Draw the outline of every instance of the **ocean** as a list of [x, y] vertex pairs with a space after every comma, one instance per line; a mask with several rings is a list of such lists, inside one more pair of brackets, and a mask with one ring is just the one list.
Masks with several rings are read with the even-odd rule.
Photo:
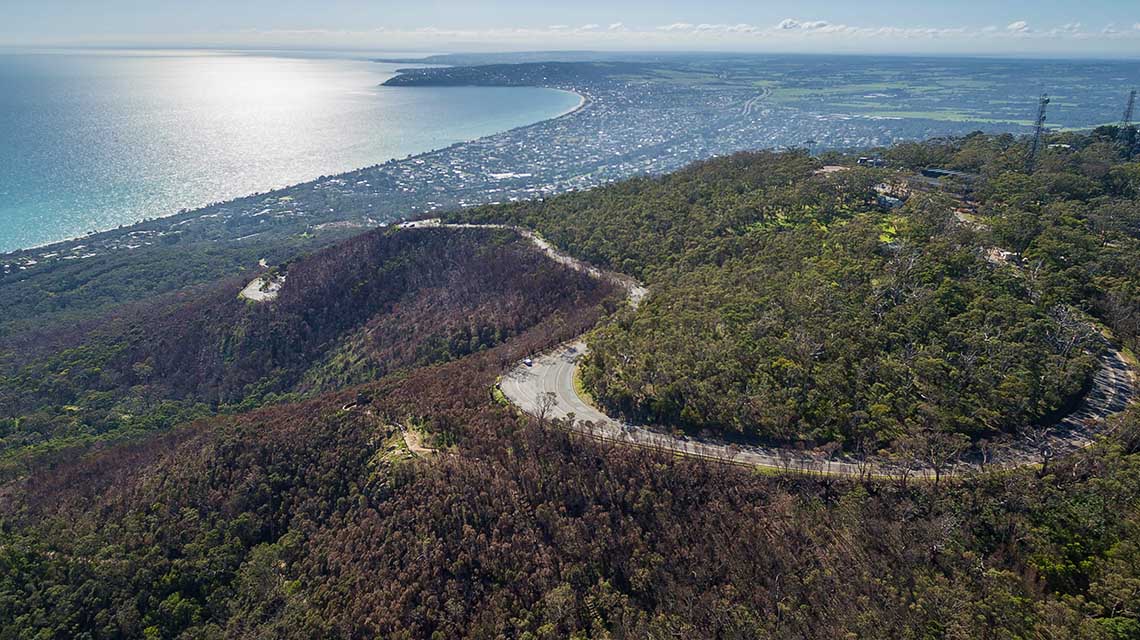
[[0, 252], [36, 246], [179, 211], [428, 151], [554, 117], [577, 107], [579, 98], [571, 93], [536, 88], [389, 88], [378, 86], [394, 74], [398, 65], [316, 56], [190, 51], [77, 52], [0, 54]]

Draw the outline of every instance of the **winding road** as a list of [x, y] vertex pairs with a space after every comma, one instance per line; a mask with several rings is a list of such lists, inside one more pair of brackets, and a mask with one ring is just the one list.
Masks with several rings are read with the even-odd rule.
[[[632, 424], [610, 417], [579, 395], [574, 381], [578, 363], [588, 350], [586, 343], [579, 339], [519, 364], [503, 375], [499, 386], [509, 401], [523, 411], [534, 416], [565, 421], [573, 415], [572, 430], [599, 440], [731, 464], [794, 472], [857, 476], [906, 476], [935, 477], [934, 468], [914, 463], [903, 465], [895, 461], [851, 456], [828, 456], [821, 453], [676, 436], [644, 425]], [[1120, 351], [1105, 339], [1101, 363], [1088, 391], [1076, 409], [1061, 419], [1047, 433], [1042, 441], [1016, 443], [1005, 450], [1004, 457], [987, 461], [991, 467], [1015, 467], [1038, 462], [1044, 445], [1055, 455], [1089, 446], [1105, 424], [1105, 419], [1124, 410], [1136, 397], [1136, 375]], [[548, 257], [568, 267], [617, 284], [626, 290], [630, 305], [636, 308], [649, 292], [645, 287], [630, 277], [601, 269], [561, 252], [531, 230], [504, 225], [445, 224], [436, 219], [403, 223], [400, 228], [496, 228], [513, 230], [527, 238]], [[976, 464], [958, 461], [952, 468], [939, 471], [942, 476], [956, 475], [977, 468]]]
[[[807, 452], [673, 436], [642, 425], [629, 424], [610, 417], [579, 396], [575, 387], [574, 378], [579, 361], [587, 351], [586, 343], [578, 340], [534, 359], [532, 365], [519, 364], [502, 378], [500, 388], [511, 402], [528, 414], [564, 420], [573, 415], [575, 422], [573, 428], [597, 439], [674, 452], [679, 454], [746, 466], [854, 476], [895, 474], [903, 472], [896, 463], [884, 460], [860, 460], [852, 456], [835, 458]], [[1134, 396], [1133, 374], [1119, 351], [1109, 348], [1104, 355], [1091, 387], [1078, 408], [1060, 421], [1048, 436], [1047, 442], [1054, 455], [1089, 446], [1102, 426], [1105, 418], [1124, 410]], [[1022, 442], [1010, 447], [1004, 460], [990, 459], [989, 464], [999, 466], [1020, 466], [1038, 461], [1040, 444]], [[557, 404], [543, 409], [542, 394], [553, 394]], [[915, 475], [933, 475], [933, 469], [911, 468]], [[960, 463], [964, 470], [968, 463]]]

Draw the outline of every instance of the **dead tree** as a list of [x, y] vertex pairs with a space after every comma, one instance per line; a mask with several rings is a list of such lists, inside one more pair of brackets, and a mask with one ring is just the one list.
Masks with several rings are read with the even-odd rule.
[[558, 403], [557, 395], [552, 392], [539, 392], [536, 396], [535, 401], [538, 421], [546, 423], [548, 418], [551, 414]]

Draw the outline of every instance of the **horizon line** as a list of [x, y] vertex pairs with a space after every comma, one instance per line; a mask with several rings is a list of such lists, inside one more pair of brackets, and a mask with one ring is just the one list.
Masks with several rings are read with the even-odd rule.
[[439, 47], [430, 48], [408, 47], [393, 48], [345, 46], [239, 45], [225, 45], [192, 43], [158, 44], [121, 43], [93, 44], [74, 43], [68, 44], [7, 44], [0, 42], [0, 52], [16, 51], [30, 53], [43, 53], [61, 51], [175, 51], [333, 53], [372, 54], [413, 54], [427, 57], [472, 55], [581, 54], [710, 56], [871, 57], [960, 59], [1052, 60], [1061, 61], [1073, 60], [1127, 62], [1140, 61], [1140, 52], [1133, 54], [1121, 54], [1098, 52], [1010, 52], [1004, 51], [974, 52], [872, 51], [854, 51], [832, 50], [806, 52], [802, 51], [719, 49], [607, 49], [603, 48], [559, 49], [534, 49], [530, 48], [508, 49], [456, 48], [441, 52]]

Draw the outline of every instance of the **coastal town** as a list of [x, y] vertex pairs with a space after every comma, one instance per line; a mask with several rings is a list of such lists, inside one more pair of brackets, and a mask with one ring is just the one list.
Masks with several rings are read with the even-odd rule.
[[981, 130], [1021, 130], [1016, 125], [881, 116], [810, 102], [791, 102], [748, 83], [667, 82], [635, 77], [576, 73], [564, 78], [517, 78], [516, 82], [532, 82], [581, 95], [580, 107], [561, 117], [430, 152], [278, 190], [163, 217], [164, 211], [133, 225], [43, 247], [0, 256], [0, 279], [62, 261], [90, 259], [109, 252], [130, 251], [162, 243], [189, 242], [238, 243], [304, 234], [335, 236], [459, 207], [541, 198], [588, 188], [639, 175], [660, 175], [695, 161], [748, 149], [804, 148], [811, 151], [873, 148], [899, 141]]

